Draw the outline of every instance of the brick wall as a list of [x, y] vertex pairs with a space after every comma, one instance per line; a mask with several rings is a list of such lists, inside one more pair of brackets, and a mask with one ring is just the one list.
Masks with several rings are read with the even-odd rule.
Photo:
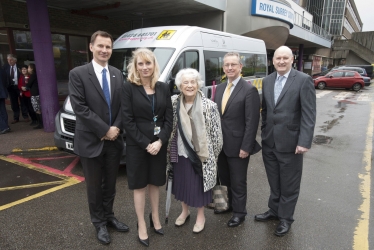
[[[63, 10], [52, 8], [48, 8], [49, 13], [51, 32], [64, 33], [89, 36], [94, 32], [98, 30], [103, 30], [109, 32], [115, 37], [117, 37], [130, 29], [131, 25], [129, 21], [122, 21], [108, 18], [108, 20], [73, 14], [71, 14], [69, 10]], [[0, 9], [0, 27], [24, 28], [24, 25], [29, 23], [28, 18], [27, 6], [26, 3], [18, 2], [10, 0], [1, 0]], [[2, 25], [1, 20], [1, 16], [4, 20]]]

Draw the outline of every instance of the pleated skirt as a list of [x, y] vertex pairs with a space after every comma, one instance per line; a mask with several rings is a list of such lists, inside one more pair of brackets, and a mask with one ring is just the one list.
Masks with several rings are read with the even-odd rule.
[[212, 189], [204, 193], [203, 178], [195, 173], [192, 165], [189, 159], [182, 156], [178, 156], [178, 163], [173, 163], [173, 170], [174, 174], [172, 192], [177, 200], [182, 201], [189, 206], [199, 208], [211, 203], [212, 199]]

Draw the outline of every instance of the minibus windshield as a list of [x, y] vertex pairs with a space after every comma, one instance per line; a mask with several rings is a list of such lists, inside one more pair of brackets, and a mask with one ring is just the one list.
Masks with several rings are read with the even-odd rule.
[[[127, 76], [127, 67], [129, 63], [132, 56], [132, 52], [138, 48], [123, 48], [121, 49], [114, 49], [109, 64], [117, 68], [122, 71], [125, 77]], [[159, 65], [160, 70], [160, 74], [163, 74], [162, 73], [170, 59], [175, 50], [174, 48], [147, 48], [153, 51], [157, 59], [157, 61]]]

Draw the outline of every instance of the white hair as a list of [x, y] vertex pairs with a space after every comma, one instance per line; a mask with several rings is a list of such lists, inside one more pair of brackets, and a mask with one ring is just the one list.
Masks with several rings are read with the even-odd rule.
[[182, 82], [185, 77], [190, 77], [196, 80], [199, 90], [202, 86], [203, 88], [204, 81], [202, 81], [200, 73], [196, 70], [191, 68], [185, 68], [187, 69], [183, 69], [178, 72], [175, 79], [175, 84], [179, 90], [181, 90], [180, 85], [181, 87]]

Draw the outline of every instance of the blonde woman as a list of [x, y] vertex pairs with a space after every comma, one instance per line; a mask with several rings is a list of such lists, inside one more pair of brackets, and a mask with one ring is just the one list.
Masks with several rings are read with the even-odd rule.
[[171, 131], [172, 119], [172, 110], [170, 92], [167, 84], [158, 81], [159, 75], [159, 67], [155, 55], [149, 49], [141, 48], [133, 52], [133, 56], [128, 67], [128, 80], [125, 84], [123, 96], [123, 124], [126, 131], [126, 139], [127, 173], [129, 189], [134, 190], [134, 200], [135, 208], [138, 220], [138, 231], [140, 243], [149, 247], [149, 240], [144, 217], [146, 189], [148, 189], [152, 211], [149, 217], [151, 226], [157, 234], [163, 235], [164, 233], [159, 217], [159, 187], [164, 185], [166, 181], [166, 150]]

